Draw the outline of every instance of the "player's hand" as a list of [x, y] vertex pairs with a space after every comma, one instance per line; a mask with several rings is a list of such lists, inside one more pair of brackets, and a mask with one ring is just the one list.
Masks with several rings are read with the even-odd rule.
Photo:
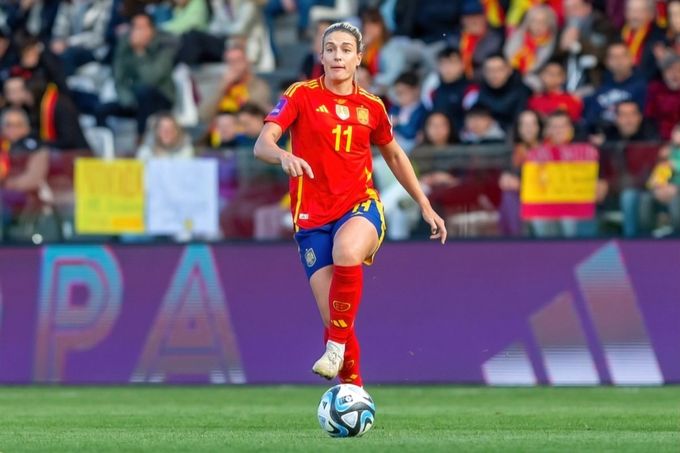
[[445, 243], [447, 236], [447, 232], [445, 224], [443, 219], [430, 207], [425, 207], [427, 208], [423, 208], [422, 215], [424, 220], [430, 225], [431, 231], [430, 239], [440, 239], [440, 241], [443, 245]]
[[306, 174], [310, 179], [314, 179], [314, 175], [312, 170], [309, 164], [305, 160], [295, 156], [291, 153], [286, 152], [281, 158], [281, 165], [284, 172], [291, 177], [299, 177], [304, 175], [302, 174]]

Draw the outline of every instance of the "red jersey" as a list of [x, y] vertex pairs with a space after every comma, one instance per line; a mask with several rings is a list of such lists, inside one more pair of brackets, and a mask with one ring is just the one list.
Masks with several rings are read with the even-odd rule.
[[305, 175], [290, 179], [291, 210], [296, 227], [306, 229], [318, 227], [337, 220], [353, 208], [357, 203], [370, 199], [377, 199], [378, 195], [373, 186], [371, 144], [385, 145], [393, 140], [392, 127], [388, 115], [380, 98], [355, 85], [354, 93], [344, 96], [336, 94], [325, 88], [323, 77], [291, 85], [265, 120], [279, 125], [283, 130], [290, 129], [293, 154], [305, 160], [312, 168], [314, 180]]

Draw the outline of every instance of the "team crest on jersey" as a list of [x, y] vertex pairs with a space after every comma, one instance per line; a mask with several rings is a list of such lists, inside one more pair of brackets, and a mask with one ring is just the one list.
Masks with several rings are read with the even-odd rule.
[[336, 114], [339, 118], [343, 120], [347, 120], [350, 116], [350, 111], [348, 107], [344, 105], [342, 105], [336, 104], [335, 108]]
[[357, 107], [356, 111], [357, 115], [357, 119], [360, 123], [365, 125], [368, 124], [369, 120], [369, 111], [367, 108], [363, 107]]
[[309, 248], [305, 250], [304, 258], [308, 267], [312, 267], [316, 262], [316, 257], [314, 252], [313, 249]]

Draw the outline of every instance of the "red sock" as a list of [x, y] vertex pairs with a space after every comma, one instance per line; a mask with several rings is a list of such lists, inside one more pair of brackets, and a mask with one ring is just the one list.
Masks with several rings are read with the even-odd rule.
[[[354, 330], [353, 328], [350, 336], [345, 344], [345, 349], [343, 366], [339, 374], [339, 378], [342, 383], [351, 383], [360, 386], [364, 385], [363, 384], [360, 371], [360, 347]], [[324, 328], [324, 346], [329, 338], [329, 328]]]
[[351, 335], [355, 319], [358, 309], [360, 301], [363, 281], [363, 271], [361, 265], [349, 266], [344, 266], [334, 265], [333, 274], [330, 289], [329, 303], [330, 313], [329, 339], [337, 343], [346, 344]]
[[360, 386], [363, 386], [360, 370], [360, 346], [353, 328], [351, 334], [345, 345], [344, 361], [343, 366], [339, 374], [339, 378], [342, 383], [349, 383]]

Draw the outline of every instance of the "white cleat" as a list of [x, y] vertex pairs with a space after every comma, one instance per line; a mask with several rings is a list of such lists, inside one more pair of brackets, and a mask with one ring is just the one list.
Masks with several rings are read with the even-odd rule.
[[320, 359], [316, 361], [312, 369], [314, 373], [329, 380], [330, 380], [336, 377], [342, 368], [344, 352], [344, 344], [340, 344], [329, 340], [326, 346], [326, 350]]

